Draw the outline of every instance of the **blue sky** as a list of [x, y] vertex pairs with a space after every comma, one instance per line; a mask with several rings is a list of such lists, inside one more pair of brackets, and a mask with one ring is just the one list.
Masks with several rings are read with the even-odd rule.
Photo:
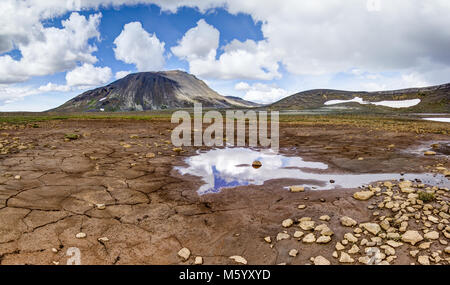
[[194, 74], [221, 94], [238, 96], [262, 103], [269, 103], [300, 91], [317, 88], [327, 88], [368, 91], [422, 86], [446, 83], [450, 77], [450, 39], [448, 14], [450, 6], [438, 0], [425, 3], [417, 0], [392, 2], [383, 0], [349, 0], [345, 4], [330, 0], [316, 1], [308, 0], [298, 1], [250, 0], [245, 2], [234, 0], [177, 1], [140, 0], [138, 5], [130, 5], [127, 0], [95, 0], [95, 5], [81, 0], [73, 8], [67, 5], [49, 4], [28, 0], [28, 7], [22, 6], [15, 0], [4, 0], [0, 5], [0, 111], [41, 111], [55, 107], [84, 91], [110, 83], [130, 72], [180, 69]]

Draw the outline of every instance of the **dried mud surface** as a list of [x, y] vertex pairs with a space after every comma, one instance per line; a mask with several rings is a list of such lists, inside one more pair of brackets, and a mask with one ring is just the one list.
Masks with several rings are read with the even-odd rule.
[[[287, 180], [270, 181], [261, 186], [236, 187], [217, 194], [198, 196], [196, 191], [202, 183], [198, 177], [179, 175], [173, 168], [184, 163], [183, 159], [196, 153], [196, 147], [185, 147], [181, 153], [175, 152], [170, 144], [170, 130], [175, 126], [168, 121], [98, 120], [65, 120], [38, 123], [38, 128], [2, 127], [0, 139], [4, 148], [14, 141], [20, 148], [12, 148], [0, 157], [0, 264], [66, 264], [68, 247], [80, 248], [82, 264], [192, 264], [195, 256], [202, 256], [204, 264], [234, 264], [230, 256], [242, 256], [251, 264], [308, 264], [311, 257], [322, 255], [333, 263], [339, 262], [331, 256], [335, 245], [348, 230], [340, 225], [341, 216], [349, 216], [361, 223], [375, 220], [368, 206], [382, 198], [376, 197], [369, 201], [357, 201], [351, 196], [358, 189], [344, 189], [292, 193], [282, 188], [296, 182]], [[385, 132], [347, 126], [305, 126], [281, 123], [280, 128], [280, 153], [300, 156], [308, 161], [319, 161], [329, 164], [331, 171], [346, 173], [430, 172], [438, 164], [450, 168], [447, 155], [440, 155], [427, 157], [403, 151], [428, 142], [450, 140], [448, 135]], [[305, 244], [294, 239], [285, 240], [269, 245], [263, 238], [271, 235], [272, 241], [283, 229], [280, 222], [288, 218], [310, 217], [317, 221], [321, 215], [328, 215], [331, 219], [326, 224], [335, 232], [331, 242], [325, 245]], [[417, 261], [407, 254], [411, 246], [405, 245], [397, 251], [398, 258], [391, 264], [407, 264]], [[185, 262], [176, 254], [184, 246], [190, 250], [192, 256]], [[64, 140], [67, 133], [79, 134], [77, 140]], [[293, 258], [287, 253], [295, 247], [300, 253]], [[86, 238], [75, 238], [79, 232], [86, 233]], [[106, 209], [98, 209], [96, 204], [105, 204]], [[299, 210], [298, 204], [305, 204], [307, 209]], [[109, 241], [98, 241], [105, 236]]]

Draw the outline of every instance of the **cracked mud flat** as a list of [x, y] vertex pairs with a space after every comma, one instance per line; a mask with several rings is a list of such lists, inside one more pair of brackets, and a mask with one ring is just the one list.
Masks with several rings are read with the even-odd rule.
[[[360, 189], [342, 189], [290, 193], [283, 187], [299, 184], [299, 180], [281, 179], [268, 181], [261, 185], [242, 186], [224, 190], [218, 193], [199, 196], [196, 191], [204, 184], [199, 177], [180, 174], [174, 167], [186, 166], [183, 160], [196, 154], [199, 148], [187, 147], [180, 154], [169, 144], [171, 124], [167, 121], [85, 120], [66, 120], [38, 123], [39, 128], [7, 128], [1, 131], [1, 140], [14, 141], [23, 146], [0, 156], [0, 264], [67, 264], [66, 252], [71, 247], [80, 248], [82, 264], [193, 264], [195, 256], [202, 256], [204, 264], [235, 264], [230, 256], [242, 256], [251, 264], [311, 264], [310, 257], [322, 256], [334, 264], [340, 263], [332, 255], [336, 245], [349, 230], [340, 224], [340, 217], [348, 216], [362, 223], [378, 220], [369, 206], [380, 202], [384, 198], [378, 195], [367, 201], [356, 201], [351, 195]], [[325, 163], [333, 173], [426, 173], [436, 171], [436, 166], [450, 168], [447, 155], [425, 156], [401, 151], [431, 141], [450, 141], [449, 135], [386, 132], [348, 126], [308, 126], [280, 123], [280, 153], [289, 156], [301, 156], [303, 160]], [[325, 223], [335, 232], [328, 244], [306, 244], [293, 238], [275, 242], [277, 234], [286, 230], [292, 236], [293, 228], [285, 229], [280, 225], [283, 219], [309, 217], [317, 222], [322, 215], [328, 215], [331, 219]], [[404, 264], [417, 263], [417, 259], [408, 253], [416, 247], [406, 244], [397, 249], [396, 258], [390, 264]], [[176, 253], [182, 248], [189, 248], [191, 256], [184, 262]], [[64, 141], [66, 133], [78, 134], [80, 139]], [[446, 248], [437, 241], [426, 252]], [[293, 248], [300, 252], [294, 258], [288, 254]], [[422, 227], [410, 221], [410, 229]], [[76, 238], [78, 233], [86, 233], [86, 238]], [[297, 208], [300, 203], [307, 206], [302, 210]], [[263, 239], [271, 236], [271, 245]], [[383, 215], [387, 209], [377, 209]], [[448, 191], [443, 197], [448, 200]], [[447, 237], [440, 238], [450, 243]]]

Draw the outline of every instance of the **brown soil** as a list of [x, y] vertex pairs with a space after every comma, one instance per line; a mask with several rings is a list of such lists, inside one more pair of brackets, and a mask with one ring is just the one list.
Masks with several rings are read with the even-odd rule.
[[[68, 247], [80, 248], [82, 264], [192, 264], [195, 256], [202, 256], [205, 264], [233, 264], [229, 256], [238, 255], [245, 257], [249, 264], [308, 264], [310, 257], [322, 255], [333, 263], [338, 263], [331, 255], [335, 245], [349, 229], [340, 225], [339, 218], [348, 215], [359, 222], [375, 220], [367, 206], [382, 199], [377, 197], [368, 202], [358, 201], [350, 196], [357, 189], [345, 189], [291, 193], [282, 188], [296, 182], [285, 180], [270, 181], [262, 186], [248, 186], [225, 190], [217, 194], [198, 196], [196, 191], [202, 183], [198, 177], [180, 176], [172, 167], [183, 164], [184, 158], [195, 154], [196, 148], [187, 146], [182, 153], [174, 152], [169, 144], [171, 124], [167, 121], [97, 120], [66, 120], [39, 123], [39, 128], [15, 128], [2, 130], [0, 140], [16, 141], [28, 146], [24, 149], [13, 149], [0, 157], [0, 264], [66, 264]], [[288, 155], [298, 155], [307, 160], [324, 162], [330, 165], [331, 171], [357, 173], [408, 172], [429, 172], [439, 163], [450, 169], [449, 156], [441, 155], [426, 157], [404, 151], [430, 141], [450, 141], [449, 135], [386, 132], [348, 126], [306, 126], [282, 123], [280, 135], [280, 153]], [[307, 245], [294, 239], [277, 242], [273, 248], [262, 238], [271, 236], [273, 242], [278, 232], [282, 232], [281, 221], [288, 218], [310, 217], [317, 222], [321, 215], [329, 215], [332, 219], [327, 223], [335, 234], [328, 245]], [[398, 259], [393, 264], [408, 264], [416, 261], [407, 254], [411, 247], [406, 245], [397, 250]], [[176, 254], [183, 246], [191, 250], [191, 258], [184, 263]], [[67, 133], [80, 134], [79, 140], [64, 140]], [[289, 256], [288, 252], [295, 247], [301, 253], [295, 258]], [[75, 237], [80, 231], [88, 236], [80, 240]], [[106, 204], [106, 210], [97, 209], [95, 204]], [[296, 209], [300, 203], [308, 206], [303, 210]], [[147, 158], [146, 153], [155, 153], [155, 158]], [[99, 237], [107, 237], [110, 241], [100, 242]], [[287, 231], [292, 234], [295, 229], [291, 228]]]

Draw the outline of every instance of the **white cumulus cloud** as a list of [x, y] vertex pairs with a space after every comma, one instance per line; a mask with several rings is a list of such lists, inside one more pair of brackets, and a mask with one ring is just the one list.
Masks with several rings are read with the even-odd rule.
[[165, 50], [165, 43], [160, 41], [155, 34], [150, 34], [144, 30], [140, 22], [132, 22], [124, 25], [122, 32], [114, 41], [115, 46], [114, 50], [116, 59], [120, 60], [126, 63], [135, 64], [137, 69], [140, 71], [154, 71], [159, 70], [164, 66], [165, 62], [164, 54]]
[[235, 89], [239, 91], [245, 91], [245, 95], [244, 95], [243, 99], [254, 102], [263, 104], [267, 104], [275, 102], [287, 96], [292, 95], [288, 91], [279, 87], [261, 83], [257, 83], [250, 85], [244, 82], [241, 82], [235, 85]]
[[116, 71], [115, 78], [117, 80], [123, 78], [128, 75], [132, 73], [131, 71], [118, 71], [117, 73]]
[[91, 64], [84, 64], [67, 73], [66, 76], [67, 86], [95, 86], [102, 85], [106, 83], [111, 79], [112, 75], [111, 69], [108, 67], [96, 67]]
[[32, 35], [25, 40], [21, 41], [16, 41], [15, 44], [20, 52], [22, 57], [18, 60], [13, 59], [11, 56], [7, 55], [0, 56], [0, 83], [13, 83], [25, 81], [33, 76], [43, 76], [72, 69], [76, 66], [78, 62], [85, 63], [94, 63], [98, 60], [92, 53], [97, 50], [96, 46], [89, 44], [89, 39], [101, 37], [98, 28], [100, 22], [101, 14], [97, 14], [91, 15], [87, 18], [76, 13], [72, 13], [68, 19], [62, 21], [62, 28], [58, 28], [52, 27], [44, 28], [40, 22], [35, 25], [36, 35]]

